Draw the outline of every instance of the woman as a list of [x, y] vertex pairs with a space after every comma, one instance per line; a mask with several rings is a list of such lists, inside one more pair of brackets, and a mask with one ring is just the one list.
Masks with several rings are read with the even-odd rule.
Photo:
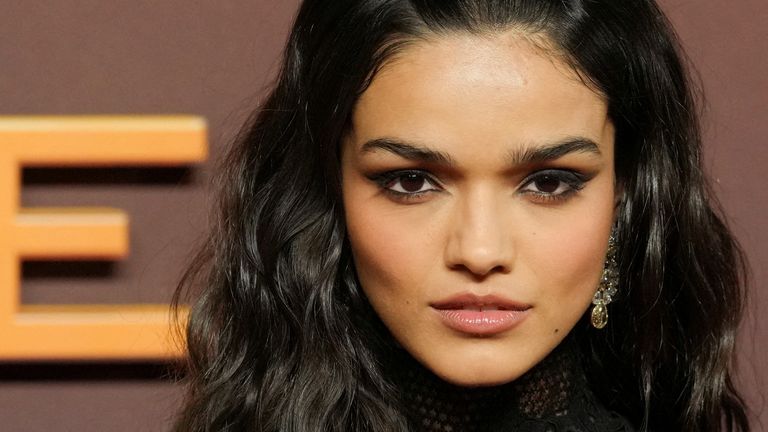
[[692, 97], [670, 27], [652, 0], [602, 1], [522, 0], [307, 0], [299, 11], [275, 88], [225, 162], [220, 207], [212, 235], [181, 288], [200, 278], [203, 287], [188, 324], [189, 394], [177, 424], [177, 430], [332, 431], [603, 430], [747, 431], [745, 408], [730, 379], [734, 339], [742, 308], [743, 262], [736, 244], [714, 209], [699, 162], [700, 139]]

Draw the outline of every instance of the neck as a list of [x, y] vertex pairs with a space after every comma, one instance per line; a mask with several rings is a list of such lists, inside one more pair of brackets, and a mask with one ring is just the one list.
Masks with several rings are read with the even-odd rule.
[[541, 420], [568, 415], [573, 409], [574, 401], [581, 398], [588, 391], [581, 367], [576, 344], [569, 338], [532, 369], [515, 381], [503, 385], [488, 387], [462, 387], [445, 382], [405, 353], [395, 375], [395, 383], [401, 394], [408, 417], [417, 430], [428, 431], [474, 431], [497, 430], [494, 425], [501, 422], [505, 425], [516, 424], [521, 421]]

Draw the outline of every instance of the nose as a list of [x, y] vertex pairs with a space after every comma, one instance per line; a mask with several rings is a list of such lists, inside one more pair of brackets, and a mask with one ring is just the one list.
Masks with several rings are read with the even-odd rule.
[[476, 278], [484, 278], [494, 273], [509, 273], [512, 269], [514, 254], [510, 222], [503, 209], [500, 200], [488, 193], [478, 193], [458, 205], [453, 215], [451, 232], [448, 239], [445, 252], [445, 260], [449, 268], [469, 272]]

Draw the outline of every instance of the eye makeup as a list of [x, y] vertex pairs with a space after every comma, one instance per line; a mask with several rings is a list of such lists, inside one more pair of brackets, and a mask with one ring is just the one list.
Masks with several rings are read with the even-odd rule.
[[529, 175], [522, 181], [521, 186], [518, 190], [518, 193], [526, 195], [537, 201], [545, 203], [555, 203], [565, 201], [580, 191], [586, 186], [587, 182], [595, 176], [595, 173], [583, 173], [578, 171], [567, 169], [543, 169], [535, 172]]
[[425, 170], [407, 169], [409, 170], [393, 170], [366, 176], [370, 180], [374, 182], [382, 191], [397, 201], [412, 201], [420, 198], [429, 193], [444, 191], [439, 182]]
[[[533, 202], [551, 204], [566, 201], [583, 189], [586, 185], [597, 173], [592, 172], [586, 173], [571, 169], [559, 168], [555, 169], [551, 168], [534, 171], [525, 177], [517, 189], [518, 194], [529, 197]], [[428, 171], [419, 169], [404, 169], [400, 170], [392, 170], [366, 175], [369, 180], [375, 183], [382, 192], [395, 201], [409, 204], [420, 202], [429, 194], [443, 192], [445, 187]]]

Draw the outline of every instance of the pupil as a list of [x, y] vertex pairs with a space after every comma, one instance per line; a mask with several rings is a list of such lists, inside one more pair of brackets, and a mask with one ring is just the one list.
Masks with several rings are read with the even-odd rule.
[[556, 191], [560, 185], [560, 180], [549, 175], [545, 175], [535, 180], [534, 183], [537, 189], [542, 192], [548, 193], [552, 193]]
[[425, 181], [424, 177], [417, 174], [408, 174], [402, 177], [400, 181], [403, 189], [408, 192], [415, 192], [420, 190], [423, 186]]

